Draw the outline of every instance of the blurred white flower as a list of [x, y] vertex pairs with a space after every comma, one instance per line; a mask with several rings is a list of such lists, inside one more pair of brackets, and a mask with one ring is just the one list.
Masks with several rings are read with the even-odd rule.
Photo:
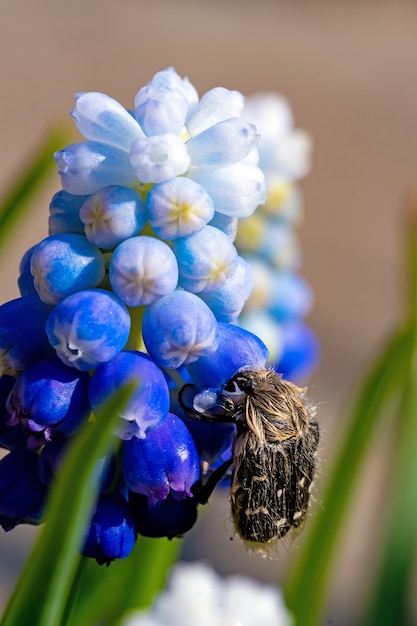
[[260, 626], [292, 626], [293, 621], [284, 604], [281, 592], [277, 588], [240, 576], [233, 576], [225, 579], [220, 577], [206, 565], [197, 562], [177, 564], [171, 572], [168, 588], [158, 596], [152, 608], [148, 611], [139, 611], [129, 614], [123, 622], [121, 626]]
[[259, 153], [259, 167], [263, 172], [270, 187], [279, 182], [291, 182], [302, 178], [309, 172], [311, 165], [312, 140], [309, 134], [303, 130], [295, 128], [291, 107], [286, 98], [275, 93], [258, 93], [246, 98], [243, 116], [250, 122], [256, 125], [257, 129], [261, 136], [261, 143], [258, 149]]

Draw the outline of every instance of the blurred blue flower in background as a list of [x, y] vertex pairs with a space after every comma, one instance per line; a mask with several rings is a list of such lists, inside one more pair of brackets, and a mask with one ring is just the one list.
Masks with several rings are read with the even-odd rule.
[[288, 101], [276, 93], [259, 93], [246, 98], [243, 115], [257, 126], [262, 138], [259, 148], [259, 166], [262, 170], [268, 185], [268, 195], [266, 200], [252, 216], [239, 221], [235, 244], [239, 252], [250, 264], [254, 275], [254, 289], [246, 302], [239, 321], [242, 326], [258, 335], [266, 344], [270, 351], [269, 363], [287, 378], [301, 383], [316, 367], [319, 355], [318, 342], [312, 330], [306, 325], [305, 320], [311, 309], [313, 302], [312, 290], [308, 284], [299, 274], [301, 262], [301, 250], [297, 235], [297, 229], [302, 218], [304, 200], [297, 182], [309, 172], [311, 165], [312, 139], [305, 131], [295, 128], [292, 112]]

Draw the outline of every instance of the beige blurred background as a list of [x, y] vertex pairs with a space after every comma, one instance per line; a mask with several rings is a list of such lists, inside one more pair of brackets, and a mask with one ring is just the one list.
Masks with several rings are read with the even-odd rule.
[[[172, 64], [181, 75], [187, 75], [201, 93], [218, 84], [248, 94], [261, 90], [281, 91], [291, 102], [298, 126], [308, 130], [314, 137], [313, 171], [303, 183], [307, 215], [301, 234], [304, 252], [303, 272], [315, 289], [316, 303], [310, 321], [322, 344], [321, 364], [310, 382], [311, 393], [320, 405], [319, 418], [324, 432], [322, 476], [328, 475], [331, 459], [343, 426], [346, 405], [364, 367], [401, 312], [404, 209], [404, 201], [410, 188], [417, 186], [417, 3], [399, 0], [330, 1], [228, 0], [113, 0], [0, 0], [1, 135], [0, 150], [0, 194], [24, 164], [52, 122], [67, 117], [77, 91], [104, 91], [130, 108], [136, 90], [148, 81], [155, 72]], [[370, 582], [369, 569], [374, 560], [373, 539], [380, 529], [381, 485], [388, 471], [378, 444], [346, 528], [334, 577], [327, 623], [352, 625], [357, 605]], [[266, 581], [283, 580], [288, 566], [303, 538], [281, 551], [279, 559], [268, 563], [246, 552], [238, 540], [231, 542], [227, 498], [217, 495], [184, 544], [184, 559], [206, 558], [223, 574], [243, 571]], [[25, 250], [47, 234], [48, 201], [60, 183], [56, 176], [19, 229], [19, 234], [2, 254], [1, 302], [17, 296], [18, 261]], [[20, 527], [8, 534], [0, 534], [0, 605], [4, 603], [37, 532]]]

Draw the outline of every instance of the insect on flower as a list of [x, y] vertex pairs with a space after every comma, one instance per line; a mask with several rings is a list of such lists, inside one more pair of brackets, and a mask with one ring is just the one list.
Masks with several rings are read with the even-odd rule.
[[[187, 415], [192, 418], [207, 421], [230, 421], [236, 424], [237, 430], [232, 449], [232, 457], [213, 472], [205, 482], [196, 485], [195, 494], [201, 503], [206, 503], [210, 495], [227, 470], [232, 466], [231, 489], [230, 493], [232, 517], [236, 531], [249, 546], [261, 549], [283, 537], [291, 530], [301, 526], [306, 516], [312, 483], [314, 476], [319, 438], [319, 429], [312, 410], [304, 403], [304, 390], [285, 380], [272, 369], [262, 369], [255, 371], [241, 370], [218, 390], [204, 390], [196, 393], [192, 385], [187, 385], [181, 390], [180, 401]], [[194, 390], [195, 395], [189, 404], [190, 395]]]

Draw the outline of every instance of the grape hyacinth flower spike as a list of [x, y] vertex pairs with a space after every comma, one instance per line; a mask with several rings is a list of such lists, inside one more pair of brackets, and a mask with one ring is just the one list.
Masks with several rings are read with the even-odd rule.
[[[243, 94], [216, 86], [199, 98], [194, 86], [170, 67], [158, 73], [137, 92], [130, 110], [106, 94], [94, 92], [78, 93], [71, 116], [84, 139], [55, 153], [62, 187], [51, 199], [48, 236], [31, 248], [21, 261], [19, 284], [21, 297], [0, 307], [0, 350], [2, 366], [0, 444], [10, 450], [0, 465], [0, 519], [6, 529], [24, 521], [38, 523], [43, 520], [44, 498], [72, 438], [93, 419], [99, 425], [105, 402], [128, 383], [135, 388], [114, 429], [115, 454], [101, 460], [97, 470], [97, 500], [81, 551], [101, 563], [128, 556], [139, 533], [151, 537], [184, 535], [196, 521], [201, 487], [226, 461], [230, 466], [238, 432], [242, 432], [241, 403], [252, 393], [247, 388], [230, 397], [228, 383], [241, 371], [265, 371], [269, 351], [258, 337], [235, 324], [253, 285], [251, 265], [240, 256], [234, 242], [238, 220], [249, 217], [267, 198], [265, 175], [257, 163], [260, 137], [255, 125], [245, 120]], [[16, 496], [7, 467], [15, 467], [21, 457], [21, 476], [16, 476]], [[205, 423], [218, 399], [221, 410], [216, 423]], [[31, 498], [23, 477], [31, 470]], [[235, 402], [239, 410], [232, 417], [226, 408]]]

